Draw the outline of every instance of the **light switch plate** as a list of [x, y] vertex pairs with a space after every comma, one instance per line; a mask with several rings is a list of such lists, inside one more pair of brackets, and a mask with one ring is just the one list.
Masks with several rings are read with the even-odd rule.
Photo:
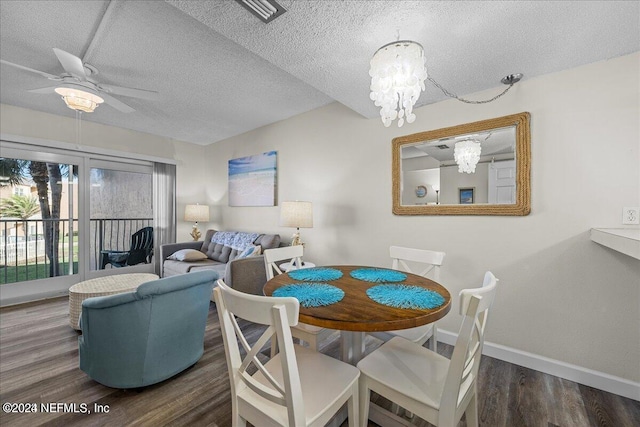
[[640, 207], [624, 207], [622, 217], [622, 224], [627, 225], [640, 225]]

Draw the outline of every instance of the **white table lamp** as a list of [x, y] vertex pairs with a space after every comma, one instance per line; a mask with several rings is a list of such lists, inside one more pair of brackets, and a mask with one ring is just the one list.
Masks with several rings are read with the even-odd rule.
[[198, 241], [201, 236], [201, 234], [197, 227], [199, 221], [208, 222], [210, 218], [209, 215], [209, 206], [196, 204], [197, 205], [186, 205], [185, 211], [184, 220], [190, 222], [194, 222], [193, 228], [190, 234], [194, 241]]
[[295, 227], [296, 231], [292, 237], [292, 245], [304, 245], [300, 238], [299, 228], [313, 228], [313, 216], [312, 203], [305, 201], [286, 201], [281, 204], [280, 226], [287, 227]]

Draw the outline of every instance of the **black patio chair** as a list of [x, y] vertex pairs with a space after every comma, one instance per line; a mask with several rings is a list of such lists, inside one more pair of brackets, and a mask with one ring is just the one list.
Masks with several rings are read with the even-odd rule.
[[131, 238], [130, 251], [120, 251], [102, 250], [100, 253], [100, 269], [105, 269], [107, 264], [111, 264], [113, 268], [117, 268], [144, 263], [150, 263], [153, 255], [153, 227], [144, 227], [133, 234]]

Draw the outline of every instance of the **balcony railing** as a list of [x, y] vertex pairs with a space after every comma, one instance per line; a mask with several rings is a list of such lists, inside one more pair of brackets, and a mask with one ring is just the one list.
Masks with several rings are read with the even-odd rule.
[[[39, 279], [62, 275], [75, 274], [78, 270], [78, 220], [45, 219], [31, 220], [14, 220], [0, 219], [0, 284]], [[123, 219], [90, 219], [90, 246], [88, 254], [90, 258], [90, 267], [93, 271], [98, 268], [99, 255], [102, 250], [127, 251], [130, 247], [131, 235], [141, 228], [153, 225], [153, 218], [127, 218]], [[58, 269], [52, 272], [51, 264], [45, 245], [45, 231], [49, 225], [55, 228], [56, 224], [59, 228], [57, 249]]]

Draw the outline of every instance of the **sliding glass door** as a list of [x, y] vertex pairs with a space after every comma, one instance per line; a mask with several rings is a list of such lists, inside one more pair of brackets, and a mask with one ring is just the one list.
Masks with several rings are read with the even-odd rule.
[[90, 270], [104, 270], [137, 266], [136, 270], [154, 270], [151, 265], [145, 267], [140, 264], [150, 264], [153, 253], [153, 236], [154, 232], [153, 215], [153, 167], [149, 164], [136, 164], [92, 159], [90, 171]]
[[70, 286], [80, 281], [106, 275], [134, 272], [154, 272], [156, 268], [154, 256], [159, 244], [175, 242], [175, 166], [169, 164], [27, 144], [2, 140], [0, 163], [0, 306], [36, 299], [67, 294]]
[[80, 271], [79, 256], [79, 241], [81, 234], [78, 212], [80, 201], [78, 188], [81, 158], [65, 155], [13, 149], [4, 146], [0, 160], [0, 296], [14, 295], [17, 288], [23, 291], [47, 291], [68, 285]]

